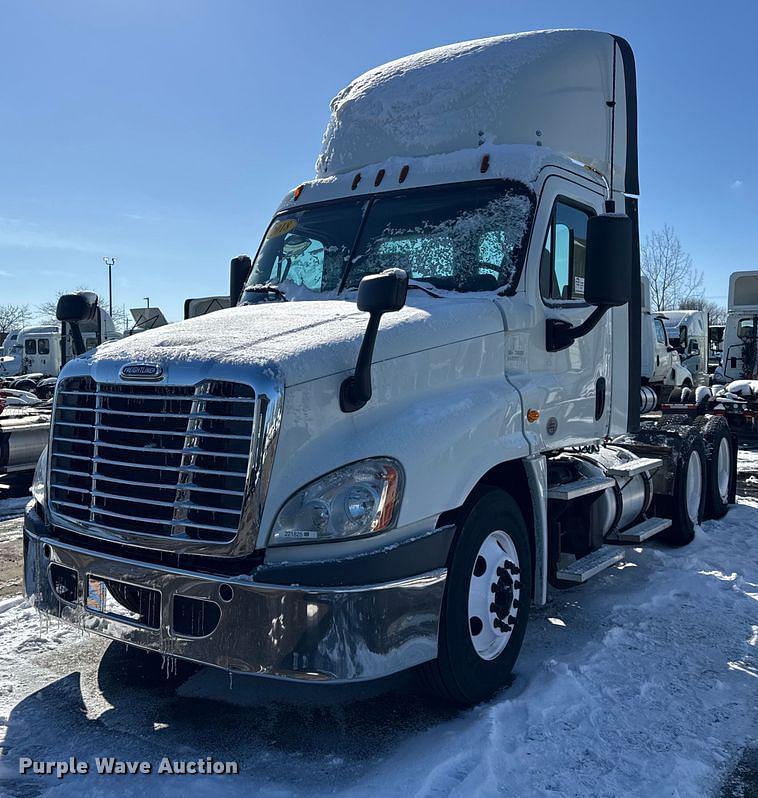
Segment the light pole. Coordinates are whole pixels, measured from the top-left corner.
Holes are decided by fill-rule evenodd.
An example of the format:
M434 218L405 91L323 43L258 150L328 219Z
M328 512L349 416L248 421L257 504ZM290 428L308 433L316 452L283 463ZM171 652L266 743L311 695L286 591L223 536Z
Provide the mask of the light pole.
M147 297L142 298L146 301L146 308L149 309L150 307L150 299L151 298Z
M108 269L109 291L109 312L112 318L113 313L112 296L112 268L116 261L116 257L103 257L103 262L107 265Z

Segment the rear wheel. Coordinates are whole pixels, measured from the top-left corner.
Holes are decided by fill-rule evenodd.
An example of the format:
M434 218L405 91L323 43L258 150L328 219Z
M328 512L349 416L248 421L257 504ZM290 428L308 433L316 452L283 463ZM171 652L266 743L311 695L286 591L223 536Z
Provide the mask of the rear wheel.
M704 516L707 480L706 475L706 451L702 435L687 416L664 417L658 422L647 424L630 438L632 443L655 447L664 446L670 449L670 458L664 468L674 472L670 478L664 479L665 492L655 494L655 514L673 520L670 528L660 533L659 538L673 545L685 545L693 540L696 528Z
M736 475L735 459L736 455L729 426L723 416L699 417L695 423L705 441L708 456L706 471L707 475L705 513L705 517L717 519L724 516L734 495Z
M440 624L438 658L422 667L422 676L430 687L445 700L461 705L474 704L486 698L507 683L521 647L528 619L532 589L530 539L525 521L516 501L505 491L489 487L476 499L461 526L450 560Z
M680 439L680 445L674 447L675 460L674 491L673 495L663 497L659 500L665 516L671 518L672 526L661 534L662 539L674 545L686 545L694 539L696 526L702 521L704 515L706 492L706 464L705 449L701 438L690 435Z

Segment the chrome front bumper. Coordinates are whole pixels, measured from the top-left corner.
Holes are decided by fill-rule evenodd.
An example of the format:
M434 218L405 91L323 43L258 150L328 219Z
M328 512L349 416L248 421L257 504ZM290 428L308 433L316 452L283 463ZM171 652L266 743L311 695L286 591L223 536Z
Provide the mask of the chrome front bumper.
M316 588L262 584L249 577L219 577L144 563L96 553L35 534L27 527L25 531L25 590L39 610L88 631L143 648L240 673L257 674L291 680L341 682L375 679L404 670L436 657L439 619L446 577L444 568L400 580L369 586ZM149 588L160 605L159 620L153 627L88 607L88 585L95 584L91 577ZM219 609L217 625L203 637L178 633L174 627L176 596L212 602ZM65 601L55 591L51 577L50 564L68 569L75 592Z

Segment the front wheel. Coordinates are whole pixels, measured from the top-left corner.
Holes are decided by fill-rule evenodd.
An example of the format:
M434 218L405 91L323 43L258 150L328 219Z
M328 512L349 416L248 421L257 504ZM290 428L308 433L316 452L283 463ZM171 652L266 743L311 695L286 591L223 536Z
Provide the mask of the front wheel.
M438 658L423 667L422 674L435 692L446 700L461 705L474 704L488 697L507 682L522 645L530 608L532 584L530 538L525 520L515 500L503 490L489 487L476 499L461 525L450 559L440 623Z

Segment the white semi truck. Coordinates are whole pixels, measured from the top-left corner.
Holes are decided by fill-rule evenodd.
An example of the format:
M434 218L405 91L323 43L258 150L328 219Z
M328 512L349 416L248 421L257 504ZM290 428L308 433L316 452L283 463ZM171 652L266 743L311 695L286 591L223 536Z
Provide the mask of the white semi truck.
M758 327L758 270L747 270L730 274L727 315L723 337L722 354L721 362L714 375L714 382L726 384L736 380L758 378L758 350L756 346L756 331Z
M55 377L68 360L75 356L70 334L64 324L34 325L23 328L17 332L6 356L0 358L0 378L8 378L29 375L40 377ZM92 319L82 323L81 328L85 350L93 349L105 341L116 339L120 337L108 312L98 306Z
M710 350L709 325L708 312L700 310L664 310L661 314L664 324L668 342L679 354L681 359L681 364L690 373L694 385L709 385L708 366L708 359Z
M108 344L67 365L58 383L48 454L40 460L24 525L25 589L41 611L138 649L240 672L316 684L376 679L412 667L444 698L463 704L479 701L506 683L522 644L531 606L546 604L549 583L559 588L583 583L656 534L674 546L691 541L702 518L723 515L733 497L735 449L723 419L640 426L641 376L635 67L629 44L614 35L587 31L554 31L492 38L433 50L379 67L356 79L334 101L315 178L286 193L253 260L234 259L230 282L231 308ZM61 314L76 323L75 307Z
M689 369L684 365L679 351L669 337L666 314L654 312L651 308L650 288L648 279L644 275L641 279L641 299L642 309L641 336L641 379L643 387L648 386L654 391L656 403L667 400L675 389L694 388L695 378Z

